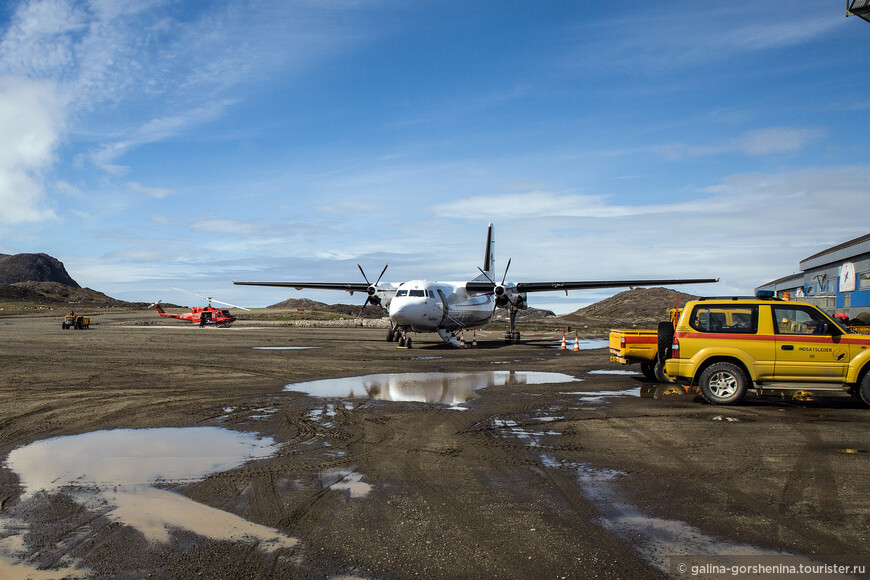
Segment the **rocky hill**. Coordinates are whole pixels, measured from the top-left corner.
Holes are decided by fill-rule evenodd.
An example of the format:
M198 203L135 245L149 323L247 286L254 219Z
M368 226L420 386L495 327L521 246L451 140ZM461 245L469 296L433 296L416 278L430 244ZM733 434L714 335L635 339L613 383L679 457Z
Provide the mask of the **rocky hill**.
M25 282L44 282L55 283L74 288L80 288L79 284L68 274L62 262L44 253L33 254L29 253L23 253L14 255L0 254L0 284L13 284Z
M667 320L668 310L675 307L679 293L679 305L698 298L696 296L664 288L637 288L625 291L559 318L576 326L594 328L638 328L655 329L660 321Z

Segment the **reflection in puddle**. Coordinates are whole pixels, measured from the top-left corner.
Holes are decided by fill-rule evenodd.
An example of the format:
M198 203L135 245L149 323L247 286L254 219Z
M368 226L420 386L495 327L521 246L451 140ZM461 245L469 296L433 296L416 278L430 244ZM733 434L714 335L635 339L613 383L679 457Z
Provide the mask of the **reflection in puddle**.
M213 539L253 543L267 552L295 546L297 541L272 528L250 522L238 516L196 502L176 493L156 486L200 480L207 475L236 468L251 459L267 457L277 450L272 438L259 439L254 435L208 427L102 431L41 441L13 450L6 459L6 466L17 474L23 491L19 505L5 513L0 521L2 542L0 549L13 545L24 546L30 526L23 520L49 496L61 493L88 509L110 520L135 528L151 542L169 542L172 530L184 530ZM0 555L0 572L22 569L22 550L3 549ZM8 516L20 513L16 521Z
M371 485L362 481L363 475L350 469L328 469L323 474L323 479L335 481L327 486L334 490L344 490L348 491L351 498L359 498L367 496L372 489Z
M615 375L638 375L643 374L635 371L627 370L591 370L587 374Z
M530 385L575 382L576 378L561 373L508 371L482 371L478 372L374 374L364 376L322 380L286 385L283 390L301 392L320 397L370 397L384 400L395 401L438 403L454 405L462 403L473 398L475 391L486 387L510 385Z

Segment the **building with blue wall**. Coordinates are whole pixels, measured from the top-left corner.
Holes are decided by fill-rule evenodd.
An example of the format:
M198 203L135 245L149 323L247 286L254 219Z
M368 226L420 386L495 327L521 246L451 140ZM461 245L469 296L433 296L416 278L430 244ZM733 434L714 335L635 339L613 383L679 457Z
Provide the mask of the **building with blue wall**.
M756 288L756 290L773 290L777 296L813 303L830 313L841 312L852 318L863 312L870 312L870 234L862 236L832 247L806 258L799 263L801 272L772 281Z

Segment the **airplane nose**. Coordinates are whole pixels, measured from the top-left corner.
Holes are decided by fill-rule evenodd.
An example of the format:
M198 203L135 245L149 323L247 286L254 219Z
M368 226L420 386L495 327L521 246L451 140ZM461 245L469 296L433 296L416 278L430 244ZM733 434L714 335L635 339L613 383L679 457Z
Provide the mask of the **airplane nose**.
M433 327L440 319L440 309L436 306L423 301L405 300L394 300L390 303L389 315L394 324L410 326L420 329Z

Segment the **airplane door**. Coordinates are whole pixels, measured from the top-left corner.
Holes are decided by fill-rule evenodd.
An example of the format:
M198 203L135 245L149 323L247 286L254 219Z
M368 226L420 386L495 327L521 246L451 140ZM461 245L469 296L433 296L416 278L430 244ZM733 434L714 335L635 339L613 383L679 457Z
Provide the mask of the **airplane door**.
M442 313L442 317L439 326L443 325L445 320L449 314L449 309L446 297L445 296L441 289L436 289L441 302Z
M796 305L772 305L772 309L776 334L776 356L774 373L777 380L786 381L800 379L823 382L839 382L845 380L850 358L850 345L842 339L842 334L832 334L827 326L829 322L814 309Z

